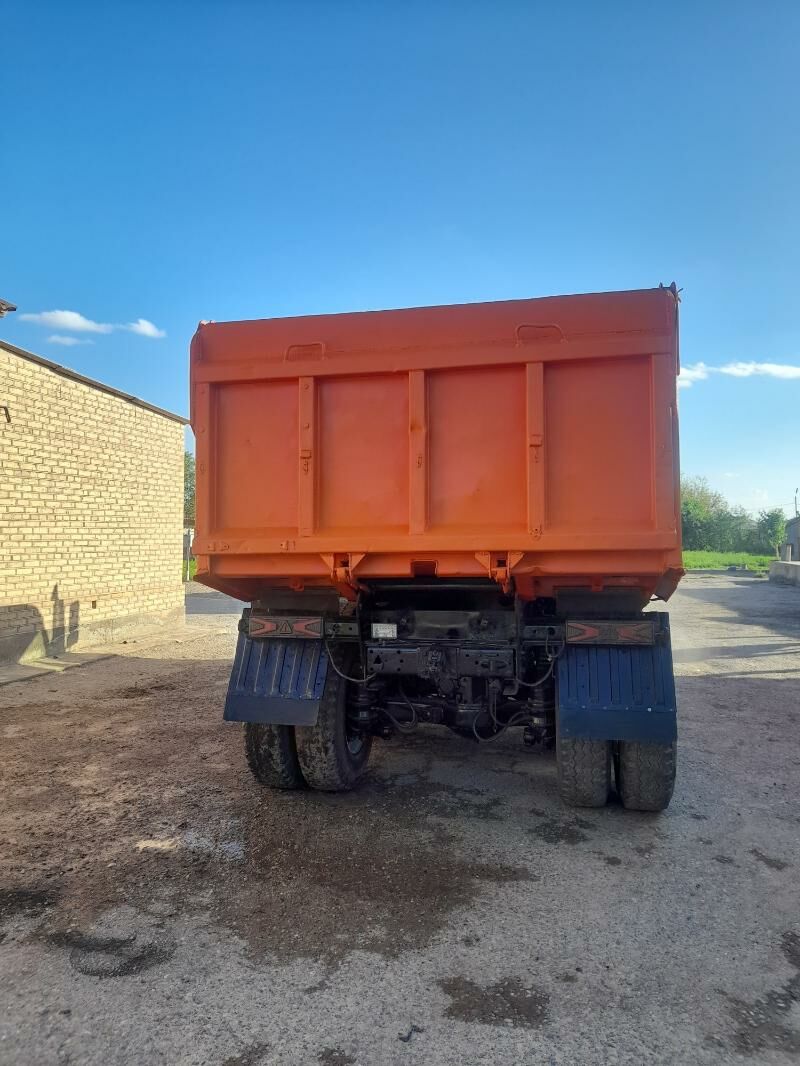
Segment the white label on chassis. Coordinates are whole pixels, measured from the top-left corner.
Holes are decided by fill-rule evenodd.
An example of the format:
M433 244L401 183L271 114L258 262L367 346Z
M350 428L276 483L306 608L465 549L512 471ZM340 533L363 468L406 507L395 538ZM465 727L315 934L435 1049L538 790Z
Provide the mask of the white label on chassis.
M373 639L397 639L397 625L394 623L379 623L373 622L371 628Z

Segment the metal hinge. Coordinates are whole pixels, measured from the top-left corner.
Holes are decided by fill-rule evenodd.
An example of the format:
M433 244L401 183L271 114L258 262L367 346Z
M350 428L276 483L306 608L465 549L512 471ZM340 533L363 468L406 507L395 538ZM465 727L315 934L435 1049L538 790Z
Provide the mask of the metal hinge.
M492 580L500 584L506 594L511 591L512 581L512 570L523 557L523 552L510 551L498 557L489 552L475 552L475 557L487 570Z
M364 588L355 576L355 569L365 557L365 553L351 553L340 558L336 555L322 554L322 558L329 569L335 586L342 596L349 600L355 599L359 590Z

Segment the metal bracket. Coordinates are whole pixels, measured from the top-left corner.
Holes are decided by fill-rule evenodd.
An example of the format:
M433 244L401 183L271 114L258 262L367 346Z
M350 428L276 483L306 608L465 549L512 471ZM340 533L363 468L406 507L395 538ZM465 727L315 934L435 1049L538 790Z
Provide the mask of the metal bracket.
M356 600L358 592L365 588L354 575L355 570L365 557L365 553L351 553L345 556L340 556L329 554L321 554L322 559L330 571L333 582L340 594L346 599L352 601Z
M476 552L475 557L480 564L484 566L492 580L500 584L505 594L510 594L512 590L512 570L520 561L525 553L516 551L511 551L506 553Z

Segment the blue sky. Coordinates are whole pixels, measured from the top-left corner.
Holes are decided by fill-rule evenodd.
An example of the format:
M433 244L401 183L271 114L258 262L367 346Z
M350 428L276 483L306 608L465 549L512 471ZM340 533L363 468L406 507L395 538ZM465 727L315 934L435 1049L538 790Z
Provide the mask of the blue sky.
M299 2L30 3L4 9L0 152L0 294L20 308L0 323L0 336L170 409L187 412L187 346L198 320L247 318L641 287L676 280L682 287L682 362L714 369L743 363L737 374L698 370L681 393L682 464L746 507L791 506L800 475L797 427L800 379L784 368L800 366L798 306L800 147L800 6L796 3L593 3ZM105 328L88 333L78 320L23 320L52 310L70 310Z

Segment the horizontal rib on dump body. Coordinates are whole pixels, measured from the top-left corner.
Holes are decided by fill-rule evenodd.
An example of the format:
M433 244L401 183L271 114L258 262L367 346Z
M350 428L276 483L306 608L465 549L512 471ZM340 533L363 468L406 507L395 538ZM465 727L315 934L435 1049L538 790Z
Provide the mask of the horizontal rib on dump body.
M191 348L192 422L197 442L197 526L194 546L200 581L248 601L277 586L357 588L361 582L413 576L493 578L528 599L571 586L597 591L618 586L669 596L681 571L677 447L677 300L674 289L658 289L476 304L200 325Z

